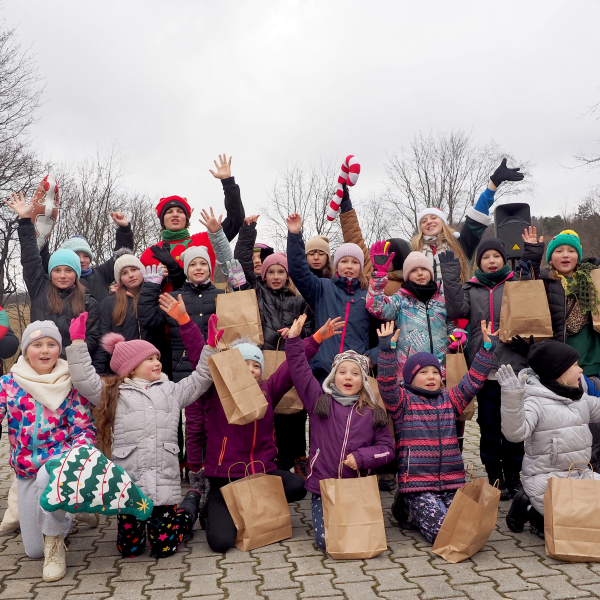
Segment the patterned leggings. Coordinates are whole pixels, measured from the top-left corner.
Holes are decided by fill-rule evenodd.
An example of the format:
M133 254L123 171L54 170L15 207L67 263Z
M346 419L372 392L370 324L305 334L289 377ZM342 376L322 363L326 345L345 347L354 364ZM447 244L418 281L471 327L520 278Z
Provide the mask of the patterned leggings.
M321 496L313 493L311 502L313 527L315 539L315 543L319 549L326 551L324 520L322 498Z
M131 557L139 555L144 551L146 544L146 527L151 557L160 558L170 556L176 552L183 540L184 536L190 533L194 524L188 512L184 510L177 511L177 505L167 505L163 506L155 506L151 515L147 521L142 521L131 515L118 515L117 548L123 557Z
M448 509L455 495L455 491L437 492L429 492L405 493L405 499L406 505L409 509L414 523L420 532L429 542L433 544L437 536Z

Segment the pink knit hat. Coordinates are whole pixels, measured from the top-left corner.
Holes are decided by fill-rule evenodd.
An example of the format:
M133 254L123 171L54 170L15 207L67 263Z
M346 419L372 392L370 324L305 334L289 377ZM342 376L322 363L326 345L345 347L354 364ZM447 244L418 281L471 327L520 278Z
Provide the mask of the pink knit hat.
M340 260L345 257L349 256L354 258L358 260L361 267L361 272L364 268L364 260L365 260L363 251L357 244L351 243L344 243L339 247L335 253L334 258L334 269L337 270L337 266Z
M405 281L407 281L411 272L420 267L426 269L430 272L432 281L434 278L434 273L432 264L427 256L420 252L414 251L409 253L404 262L403 269L403 277Z
M261 277L264 281L268 268L273 265L279 265L283 266L285 270L289 273L287 256L282 252L275 252L270 255L263 261L261 271Z
M112 355L110 363L110 369L120 377L126 377L145 360L155 354L160 358L160 353L158 349L148 341L136 339L127 342L121 334L111 332L103 336L101 340L101 345L105 351Z

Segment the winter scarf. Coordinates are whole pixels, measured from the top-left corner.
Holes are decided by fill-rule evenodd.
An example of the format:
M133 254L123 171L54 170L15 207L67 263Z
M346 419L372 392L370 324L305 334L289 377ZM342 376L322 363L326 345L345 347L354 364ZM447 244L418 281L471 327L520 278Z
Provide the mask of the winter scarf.
M137 377L133 378L128 377L124 379L124 384L132 385L140 388L145 389L152 383L154 383L142 378ZM168 378L165 373L161 373L160 381L168 381Z
M426 304L438 290L438 285L433 281L423 285L417 284L409 280L403 283L401 287L415 296L420 301L424 304Z
M506 265L499 270L494 272L486 273L478 269L476 270L474 274L477 280L481 283L488 288L492 288L504 281L511 271L510 265Z
M433 398L438 397L443 391L440 389L434 391L421 388L404 383L403 387L410 392L422 397Z
M32 396L35 401L54 412L58 409L65 400L72 389L72 383L71 376L68 369L68 362L59 358L53 370L50 374L40 375L34 370L22 354L12 368L12 372L16 382L26 392Z
M330 384L331 395L333 399L343 406L350 406L359 401L359 395L344 395L338 390L334 384Z
M173 231L165 229L161 231L161 239L169 243L173 243L181 241L190 237L189 231L187 228L182 230L177 231Z
M573 275L569 282L567 278L555 271L564 289L567 296L574 296L580 306L583 313L586 314L595 310L598 300L597 291L591 279L590 272L598 267L590 263L582 263Z
M445 241L443 242L442 246L438 246L438 236L425 236L424 234L422 238L423 242L423 252L432 262L435 274L434 281L442 281L442 275L440 263L434 259L438 252L444 252L449 249Z
M540 379L540 383L545 387L560 396L565 397L571 400L576 401L581 399L584 393L582 385L580 380L578 387L573 387L564 385L555 380L545 381Z
M87 268L89 269L82 269L81 272L81 278L86 278L92 275L93 269L91 268Z

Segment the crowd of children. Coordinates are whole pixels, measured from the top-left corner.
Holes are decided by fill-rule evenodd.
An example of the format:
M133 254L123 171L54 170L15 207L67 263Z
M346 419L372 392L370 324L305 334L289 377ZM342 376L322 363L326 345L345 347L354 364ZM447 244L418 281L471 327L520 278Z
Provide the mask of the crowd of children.
M499 482L502 500L513 499L506 522L517 533L529 522L535 531L543 533L543 495L550 477L565 477L573 460L590 461L600 410L600 337L591 319L599 296L589 273L597 267L595 259L584 259L577 233L565 230L545 245L533 227L523 232L524 254L513 272L502 240L484 236L495 191L503 183L524 177L503 160L457 232L438 208L426 208L417 217L418 232L411 241L394 238L366 246L346 185L340 207L344 243L334 250L325 236L303 239L301 216L289 214L286 253L256 241L257 214L246 218L239 188L231 174L231 159L221 155L212 176L223 182L226 218L202 209L200 222L207 232L190 235L191 207L184 197L161 198L155 210L162 226L161 241L135 256L135 233L123 213L110 213L117 227L114 256L106 263L92 267L93 253L83 236L72 237L53 253L38 248L31 204L15 193L5 202L17 214L23 278L31 301L31 321L18 340L0 308L0 357L8 358L21 351L10 372L0 378L0 414L7 417L18 518L27 556L44 558L43 579L54 582L66 574L64 543L74 521L65 511L45 512L39 498L50 478L44 464L77 445L95 445L121 467L155 506L147 522L125 514L118 516L117 550L125 557L139 555L148 543L152 557L173 555L199 519L212 550L225 553L235 543L236 527L220 489L245 475L247 465L261 462L266 473L280 476L288 503L311 495L315 545L326 551L320 480L380 473L382 489L389 489L391 473L397 473L397 493L391 512L401 526L409 521L433 544L456 490L466 483L457 418L477 396L481 459L491 483ZM262 348L246 337L234 341L268 404L264 417L244 425L229 424L207 362L218 349L217 297L227 291L255 290L264 340ZM518 337L504 344L497 337L504 288L508 282L536 277L543 280L552 317L553 339L538 343ZM446 387L446 356L464 349L469 371L456 386ZM278 404L293 386L305 409L292 414L274 414ZM266 377L263 350L281 350L287 358L271 376ZM181 500L181 465L189 467L190 490ZM376 377L385 407L378 404L371 376ZM217 271L228 283L214 285ZM234 252L229 244L237 236Z

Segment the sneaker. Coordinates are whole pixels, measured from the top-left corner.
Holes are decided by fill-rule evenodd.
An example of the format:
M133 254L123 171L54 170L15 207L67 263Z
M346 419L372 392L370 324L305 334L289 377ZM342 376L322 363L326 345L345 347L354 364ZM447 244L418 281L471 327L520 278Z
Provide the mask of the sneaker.
M44 536L44 554L43 577L43 582L52 582L60 580L65 576L67 571L66 564L66 545L65 547L63 536Z
M384 491L393 492L397 485L396 476L391 473L384 473L378 475L378 485L380 491Z
M301 457L295 459L294 464L294 473L302 477L306 480L308 476L309 462L307 457Z
M512 532L519 533L523 531L525 525L529 520L529 510L530 502L528 496L521 488L516 494L513 500L510 508L507 514L506 519L507 525Z
M98 527L100 520L99 513L76 513L75 518L79 523L83 523L87 525L91 528L95 528Z

